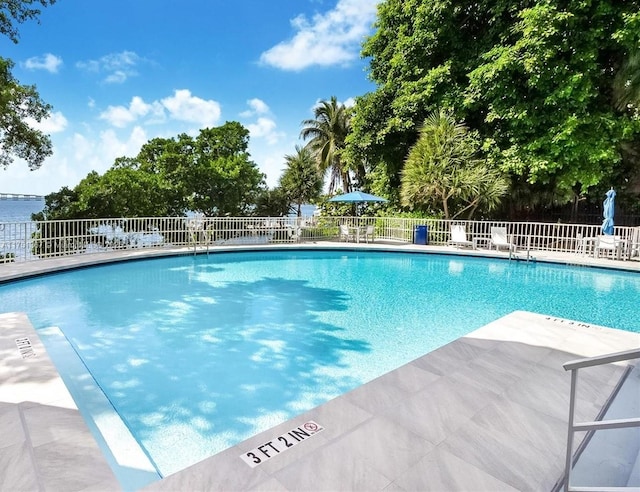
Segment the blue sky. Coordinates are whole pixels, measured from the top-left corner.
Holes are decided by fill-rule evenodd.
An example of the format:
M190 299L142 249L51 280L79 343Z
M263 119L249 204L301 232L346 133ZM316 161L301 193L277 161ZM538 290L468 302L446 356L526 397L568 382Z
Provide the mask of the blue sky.
M1 55L15 61L14 76L24 85L35 84L42 98L53 107L50 118L38 126L51 136L55 152L38 171L29 171L26 164L18 160L0 172L0 192L46 194L66 186L73 187L92 170L103 174L119 156L135 156L144 142L156 137L173 137L181 133L196 135L200 128L223 125L226 121L240 121L250 132L250 151L252 159L267 176L267 185L275 186L284 166L284 156L295 152L303 119L312 118L316 102L334 96L349 106L355 97L376 89L367 77L368 62L360 58L361 41L372 32L378 0L117 0L108 1L60 0L52 6L43 9L39 23L31 21L19 27L20 39L16 46L6 38L0 38Z

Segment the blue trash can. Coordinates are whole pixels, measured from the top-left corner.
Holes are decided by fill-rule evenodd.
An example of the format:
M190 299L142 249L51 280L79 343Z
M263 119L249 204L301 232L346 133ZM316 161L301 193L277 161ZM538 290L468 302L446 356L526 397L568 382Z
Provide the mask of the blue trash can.
M415 226L414 233L414 244L424 245L428 245L428 227L425 225L419 225Z

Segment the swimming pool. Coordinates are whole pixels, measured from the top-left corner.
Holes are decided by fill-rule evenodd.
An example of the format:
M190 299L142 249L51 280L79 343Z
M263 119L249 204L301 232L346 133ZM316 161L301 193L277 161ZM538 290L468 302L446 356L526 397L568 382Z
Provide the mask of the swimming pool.
M0 286L1 311L26 311L37 330L44 333L49 326L59 327L138 441L163 475L170 474L349 390L515 310L526 310L638 332L640 275L634 273L478 258L400 253L320 251L286 251L183 256L123 263L67 272Z

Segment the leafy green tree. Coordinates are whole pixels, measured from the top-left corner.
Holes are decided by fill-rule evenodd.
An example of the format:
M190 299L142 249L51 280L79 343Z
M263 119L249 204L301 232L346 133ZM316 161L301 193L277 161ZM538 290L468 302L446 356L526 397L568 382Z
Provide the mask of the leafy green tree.
M330 194L341 184L345 192L352 191L351 175L346 163L342 158L341 154L345 146L345 141L350 129L350 115L348 110L343 104L339 104L336 97L332 96L330 101L321 101L314 110L315 119L307 119L302 122L303 128L300 134L303 140L309 139L307 146L312 152L317 161L318 167L323 176L328 172L330 176L329 187Z
M615 30L623 27L623 9L606 1L594 2L590 5L578 1L569 3L566 9L543 2L521 11L513 28L511 39L496 45L483 55L484 63L469 73L470 84L466 102L469 107L479 106L486 109L485 122L492 130L489 157L504 168L518 175L525 175L529 182L555 186L561 192L569 192L578 184L583 192L611 176L622 159L620 142L629 140L628 136L640 135L640 121L617 111L612 92L615 71L619 70L624 59L623 46L610 42ZM611 6L617 14L612 16L605 10Z
M155 138L143 145L138 155L133 158L119 157L110 169L102 175L92 171L72 191L65 188L59 192L47 196L43 218L88 218L166 216L184 215L187 211L202 212L208 215L248 215L254 210L257 195L264 185L264 177L247 153L248 133L239 123L231 122L217 128L203 129L195 139L183 133L176 138Z
M202 212L211 216L229 216L250 215L260 188L264 184L264 176L250 159L247 151L250 133L238 122L227 122L222 127L202 129L194 142L193 160L182 168L182 178L190 197L190 210Z
M282 188L276 187L272 189L263 188L259 191L256 198L255 208L253 214L255 217L278 217L287 215L290 210L290 199Z
M86 217L95 218L126 217L146 217L174 215L173 204L167 200L167 191L165 183L159 175L141 172L131 167L112 167L92 185L79 186L79 201L84 207Z
M350 164L364 159L376 168L382 168L388 176L385 180L391 188L397 186L405 157L419 136L419 127L428 114L441 108L451 109L454 115L479 133L489 162L512 174L519 181L557 189L556 195L571 199L574 190L583 193L598 183L614 180L626 156L622 148L640 136L640 122L637 113L619 110L614 97L615 76L626 66L631 66L640 42L640 2L636 0L607 0L552 2L545 0L487 0L480 3L468 0L386 0L379 4L375 33L364 42L362 54L370 59L370 77L377 85L376 90L357 99L344 157Z
M50 138L41 131L34 128L30 125L29 120L39 122L48 116L52 107L42 101L35 87L22 85L14 78L11 72L14 65L12 61L0 57L0 146L3 150L0 154L0 166L6 167L13 162L14 157L24 159L32 170L39 168L46 157L52 155L52 147Z
M0 4L0 33L8 37L12 42L17 43L19 36L17 25L29 20L36 20L41 12L39 8L34 8L33 4L39 4L44 7L55 4L56 0L3 0Z
M189 200L190 196L185 177L185 169L189 168L194 159L194 139L186 134L180 134L175 138L155 138L144 144L135 159L121 158L116 159L114 167L124 166L131 167L145 173L157 175L162 182L166 201L175 215L182 215L190 206Z
M45 197L45 205L42 211L31 215L31 219L35 221L39 221L63 219L73 219L82 218L82 212L78 206L78 192L65 186L61 188L58 192L52 192Z
M198 178L192 185L193 194L190 202L194 211L199 211L211 216L239 216L250 215L260 188L264 181L264 177L253 163L244 156L232 156L199 163L198 168L192 171L191 176Z
M428 117L421 129L419 139L410 151L402 173L401 199L404 206L424 210L441 208L446 219L456 218L465 213L469 219L480 206L490 210L496 207L500 202L500 197L507 193L508 182L498 170L477 159L478 142L464 124L456 122L452 116L441 111Z
M35 87L22 85L14 78L11 71L14 65L11 60L0 57L0 146L3 150L0 154L0 166L6 167L13 162L14 157L23 158L32 170L40 167L45 158L52 154L51 142L48 136L30 126L29 119L39 122L48 116L51 107L42 101ZM6 36L14 43L18 42L19 35L17 25L26 21L38 18L41 12L38 8L33 8L34 3L44 6L52 5L56 0L5 0L0 3L0 33Z
M301 206L318 198L322 190L323 181L310 150L306 147L300 147L296 146L296 154L285 155L286 167L280 179L279 185L289 199L290 203L294 204L296 208L297 216L301 217Z

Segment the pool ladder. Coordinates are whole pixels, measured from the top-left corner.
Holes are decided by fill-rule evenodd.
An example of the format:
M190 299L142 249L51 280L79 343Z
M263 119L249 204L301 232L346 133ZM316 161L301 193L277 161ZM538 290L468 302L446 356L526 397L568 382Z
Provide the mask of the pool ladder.
M527 237L526 254L526 262L528 263L531 261L536 261L535 257L531 256L530 251L530 237ZM513 260L512 259L521 261L525 261L524 258L520 258L510 247L509 252L509 260Z

